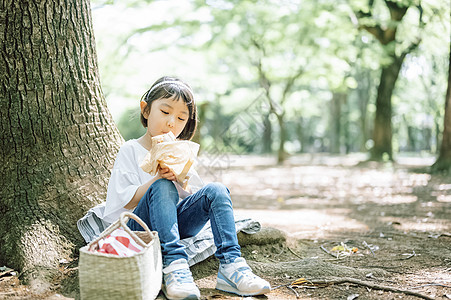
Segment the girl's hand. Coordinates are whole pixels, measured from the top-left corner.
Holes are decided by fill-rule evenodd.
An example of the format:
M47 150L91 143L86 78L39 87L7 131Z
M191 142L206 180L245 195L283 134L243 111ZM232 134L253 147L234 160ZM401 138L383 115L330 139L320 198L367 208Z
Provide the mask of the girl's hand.
M159 166L158 172L159 172L160 177L171 181L176 181L176 177L174 173L167 167L163 167Z

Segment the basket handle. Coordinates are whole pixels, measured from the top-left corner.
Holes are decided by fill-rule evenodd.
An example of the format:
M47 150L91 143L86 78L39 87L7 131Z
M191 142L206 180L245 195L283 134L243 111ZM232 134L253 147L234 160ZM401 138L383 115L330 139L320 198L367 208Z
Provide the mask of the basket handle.
M150 231L148 227L139 217L134 214L130 212L123 212L120 217L117 221L113 223L107 228L95 239L89 243L88 248L90 251L101 239L110 234L116 229L122 226L125 231L130 234L133 239L139 244L144 247L149 246L140 238L126 225L127 221L131 218L138 222L150 236L154 236L152 232Z
M149 246L140 238L127 226L127 222L130 218L134 220L140 225L142 226L147 233L151 236L153 236L152 232L150 230L145 222L141 220L138 216L130 212L122 212L120 216L120 224L124 230L132 236L137 243L144 247L145 247Z

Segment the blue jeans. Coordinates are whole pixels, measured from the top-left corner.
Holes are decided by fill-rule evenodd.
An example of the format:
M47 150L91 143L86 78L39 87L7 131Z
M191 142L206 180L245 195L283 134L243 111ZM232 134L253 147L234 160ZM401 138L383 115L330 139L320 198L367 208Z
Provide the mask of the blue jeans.
M161 244L163 261L163 267L168 266L171 262L181 258L188 260L185 248L179 241L185 238L194 236L201 230L208 220L210 221L215 243L217 250L215 255L221 263L229 263L241 256L240 248L236 233L232 204L229 190L221 183L210 183L195 193L187 197L179 202L179 196L174 183L165 179L160 179L152 184L133 212L146 223L151 230L158 232ZM144 230L135 220L130 220L127 225L133 230Z

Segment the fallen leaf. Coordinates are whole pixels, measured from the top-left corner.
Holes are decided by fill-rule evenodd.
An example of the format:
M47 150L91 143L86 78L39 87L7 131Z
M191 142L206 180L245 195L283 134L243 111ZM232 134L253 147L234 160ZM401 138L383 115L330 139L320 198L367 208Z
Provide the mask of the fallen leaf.
M345 251L345 248L342 246L336 246L332 248L331 251L336 252L341 251Z
M298 279L297 279L290 284L293 285L300 285L304 283L305 283L309 282L304 278L300 278Z

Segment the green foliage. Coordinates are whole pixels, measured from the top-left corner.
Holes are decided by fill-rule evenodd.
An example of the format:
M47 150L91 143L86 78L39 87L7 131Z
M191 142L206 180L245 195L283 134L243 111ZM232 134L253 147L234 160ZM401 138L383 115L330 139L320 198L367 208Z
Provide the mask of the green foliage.
M146 128L144 128L140 122L140 113L139 109L130 108L125 110L117 122L117 126L121 134L125 140L136 139L142 136L146 132Z
M269 0L149 1L136 1L130 6L114 1L112 7L121 6L118 17L129 14L144 17L133 21L116 20L125 27L112 30L103 35L96 32L103 89L110 103L124 99L124 105L138 107L138 98L155 79L164 74L172 74L183 77L194 87L198 104L207 103L205 121L200 125L202 142L207 150L212 144L228 152L263 152L264 119L268 119L271 126L273 150L277 147L280 130L274 113L283 114L287 135L287 151L329 151L332 119L329 108L333 93L347 94L347 99L342 106L340 120L343 130L339 141L352 151L366 150L372 132L376 94L381 67L412 44L421 40L418 48L407 57L395 89L393 122L395 143L400 151L408 150L409 139L422 140L430 133L429 143L416 143L415 151L435 151L443 121L443 104L446 76L443 66L447 56L450 32L449 1L421 1L422 12L417 8L419 1L391 1L409 7L402 23L390 22L390 14L384 0L378 0L370 7L367 0L333 1L277 1ZM391 28L399 24L395 42L384 45L367 31L359 30L359 26L378 26L382 28ZM129 119L130 112L125 112L118 123L124 138L128 139L140 128L139 119L133 120L137 127L127 134ZM269 81L270 85L267 96L271 98L275 107L272 117L265 118L271 110L264 87ZM263 103L253 115L245 111L257 101ZM435 124L433 129L429 123L416 121L433 118ZM228 134L235 129L235 138ZM408 128L413 128L409 137Z

